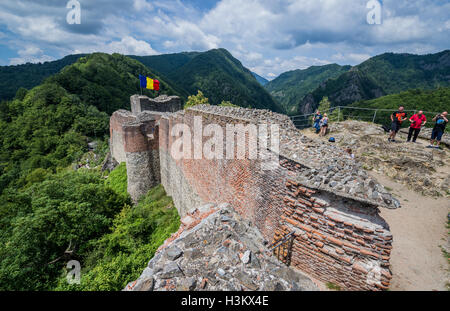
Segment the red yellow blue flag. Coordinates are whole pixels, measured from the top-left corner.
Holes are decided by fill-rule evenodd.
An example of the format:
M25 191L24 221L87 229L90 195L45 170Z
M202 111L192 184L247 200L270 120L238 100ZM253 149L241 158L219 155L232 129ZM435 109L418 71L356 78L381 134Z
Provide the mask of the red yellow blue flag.
M140 84L141 88L143 88L158 91L160 90L160 83L158 80L154 79L140 75L139 76Z

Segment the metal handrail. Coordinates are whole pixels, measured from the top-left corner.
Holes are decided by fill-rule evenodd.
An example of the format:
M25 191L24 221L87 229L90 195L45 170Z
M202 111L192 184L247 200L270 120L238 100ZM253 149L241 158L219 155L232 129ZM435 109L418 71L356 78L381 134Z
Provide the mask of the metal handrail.
M366 120L370 122L375 123L379 112L393 112L397 109L385 109L365 108L361 107L341 106L336 106L322 111L329 113L336 110L338 111L337 121L345 120L346 117L354 118L354 117L358 120ZM314 113L310 114L300 115L294 116L290 116L291 120L297 128L307 128L312 126L311 122L310 117L314 116ZM368 111L374 111L373 116L360 116L344 115L344 109L348 109L346 111L350 109ZM424 111L424 114L431 115L436 115L440 113L434 112ZM417 113L418 110L405 110L405 112L410 112Z
M326 112L333 111L336 109L353 109L358 110L375 111L373 112L380 111L391 111L395 112L397 110L395 109L386 109L366 108L361 107L341 106L335 106L335 107L328 108L330 109L323 111ZM289 117L292 119L312 116L316 113L312 113L310 114L298 115ZM426 114L438 114L440 113L436 112L422 111ZM419 110L417 109L415 110L405 110L405 112L416 112Z
M270 250L271 251L275 254L277 255L277 259L283 262L288 266L290 265L293 241L295 237L294 235L296 231L292 231L292 232L286 235L281 239L280 240L275 242L269 246ZM280 259L280 254L282 254L281 258ZM288 245L285 244L288 243Z

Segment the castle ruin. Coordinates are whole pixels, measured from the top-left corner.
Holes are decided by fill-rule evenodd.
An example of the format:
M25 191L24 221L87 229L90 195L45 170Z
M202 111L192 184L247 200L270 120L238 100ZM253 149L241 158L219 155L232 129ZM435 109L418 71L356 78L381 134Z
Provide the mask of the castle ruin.
M110 123L111 139L110 145L112 157L119 163L126 162L128 177L128 191L135 202L152 187L161 183L172 198L181 217L194 217L193 211L200 206L207 204L217 205L226 202L244 219L252 224L267 242L273 243L292 233L294 237L289 260L291 266L321 281L334 283L347 290L388 290L392 276L389 267L393 238L388 225L379 215L379 208L400 208L399 202L361 168L360 164L350 157L338 146L314 141L301 134L287 116L263 110L201 105L182 111L181 99L174 97L163 97L152 100L144 96L131 96L131 111L119 110L112 115ZM185 124L193 130L195 117L201 117L204 125L215 124L223 128L228 124L277 124L280 128L280 148L275 155L279 160L279 166L271 170L261 170L261 160L245 158L240 160L174 159L170 151L176 138L170 134L176 124ZM269 148L264 152L275 153ZM202 137L204 143L208 138Z

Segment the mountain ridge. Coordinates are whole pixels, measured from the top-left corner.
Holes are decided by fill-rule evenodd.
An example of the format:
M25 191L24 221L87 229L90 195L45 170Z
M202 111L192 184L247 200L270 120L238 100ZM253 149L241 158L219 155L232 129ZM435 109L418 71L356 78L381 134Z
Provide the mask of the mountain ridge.
M382 96L398 93L412 89L433 89L450 85L450 50L446 50L438 53L425 55L385 53L374 57L350 69L350 71L343 74L336 78L328 80L313 91L305 96L300 102L298 108L299 112L305 114L312 113L318 106L323 97L328 97L333 106L345 106L363 100L368 100L378 98Z
M278 102L291 114L296 113L299 101L328 79L337 77L341 74L350 70L352 66L341 66L337 64L330 64L322 66L312 66L306 69L301 69L293 70L283 73L275 79L266 84L265 87Z
M188 94L196 94L198 90L202 91L209 99L211 104L217 105L224 101L229 101L234 104L243 107L249 107L257 109L268 109L277 112L284 112L284 110L259 83L250 70L243 66L239 60L233 57L231 53L225 49L215 49L204 52L189 52L170 54L155 56L131 56L147 66L156 70L163 76L167 78L182 89Z

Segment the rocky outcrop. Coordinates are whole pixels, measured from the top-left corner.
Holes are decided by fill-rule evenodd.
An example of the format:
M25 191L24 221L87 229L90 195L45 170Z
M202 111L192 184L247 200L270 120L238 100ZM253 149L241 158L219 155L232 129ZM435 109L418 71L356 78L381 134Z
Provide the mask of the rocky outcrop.
M403 183L413 190L428 196L448 196L450 176L448 169L444 169L449 166L448 154L446 150L427 149L429 129L424 130L426 142L415 143L406 143L406 136L404 132L398 136L397 143L389 143L383 129L378 125L370 123L358 121L344 121L346 122L333 123L330 128L331 133L335 137L340 148L351 148L356 156L356 160L362 164L365 170L369 171L374 170L387 176Z
M420 132L419 137L426 140L430 140L432 135L432 129L430 128L422 128ZM450 136L448 132L445 132L443 136L441 142L441 144L450 147ZM408 128L404 129L400 129L402 130L400 132L404 134L408 134L409 130Z
M308 277L276 260L269 251L267 243L257 229L245 220L227 203L217 205L207 205L200 207L183 218L180 230L171 237L158 251L138 280L127 285L125 291L242 291L260 291L312 291L318 289Z

